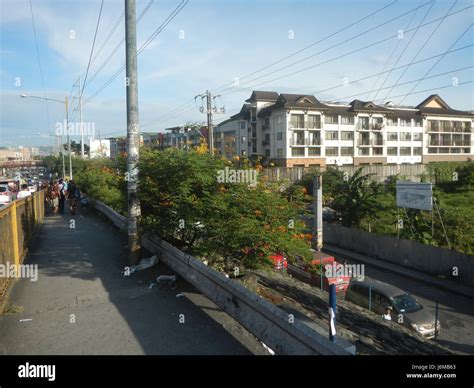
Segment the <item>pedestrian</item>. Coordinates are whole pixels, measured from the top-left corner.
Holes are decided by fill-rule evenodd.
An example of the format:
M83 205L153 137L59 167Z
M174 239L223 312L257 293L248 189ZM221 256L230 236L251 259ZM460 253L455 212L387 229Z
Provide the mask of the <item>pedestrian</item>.
M74 180L71 180L68 186L67 193L69 204L69 209L71 214L74 215L76 212L77 205L80 198L81 194L79 189L75 183Z
M59 189L59 185L57 181L54 181L51 186L50 189L50 193L51 205L53 209L53 214L57 214L58 213L59 205L59 196L60 198Z
M31 195L27 184L22 184L21 187L21 189L17 195L17 199L21 199Z
M59 214L64 214L64 207L66 196L67 187L63 179L60 179L58 183L59 195Z
M392 314L392 307L388 306L387 308L386 306L385 313L383 315L383 319L386 320L391 321L392 319L391 312Z

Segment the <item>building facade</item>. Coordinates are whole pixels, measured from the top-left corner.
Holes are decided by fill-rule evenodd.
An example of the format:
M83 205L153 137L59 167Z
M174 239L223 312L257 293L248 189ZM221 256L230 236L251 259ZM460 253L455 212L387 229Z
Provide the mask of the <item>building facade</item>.
M283 94L268 92L254 91L244 104L240 112L222 123L215 129L214 144L216 151L229 159L238 156L253 159L261 157L265 163L288 167L295 166L305 166L387 164L406 164L427 163L433 161L463 161L473 157L473 145L472 130L474 114L453 109L438 95L431 95L415 107L399 107L391 103L379 105L369 101L355 100L348 104L321 103L313 95Z

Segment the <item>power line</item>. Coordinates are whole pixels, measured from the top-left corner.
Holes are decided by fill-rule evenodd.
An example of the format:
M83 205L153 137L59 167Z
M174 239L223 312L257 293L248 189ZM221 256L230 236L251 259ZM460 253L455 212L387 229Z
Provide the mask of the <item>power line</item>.
M82 90L79 84L79 89L81 90L79 98L82 99L83 94L88 75L89 70L91 62L95 44L98 30L100 22L103 6L104 2L104 0L102 0L96 26L95 32L91 49L90 55L86 72L82 88Z
M398 36L398 34L395 34L381 40L348 52L316 64L278 77L270 80L265 81L259 84L255 85L251 87L243 88L239 90L226 93L222 95L226 95L253 89L256 87L288 77L314 68L321 65L329 63L333 61L377 45L394 38ZM445 16L449 17L474 7L472 5L459 10ZM443 18L441 17L425 23L420 27L423 27L431 24ZM404 33L409 33L416 28L408 30Z
M416 79L411 81L407 81L399 84L397 85L400 86L410 84L420 81L433 78L439 77L448 74L474 68L474 65L470 65L472 66L468 66L452 70L451 70L441 73ZM339 101L358 96L358 95L368 93L372 93L373 91L372 89L371 91L363 92L347 96L333 100L334 101ZM388 86L381 89L379 90L389 89L393 90L393 85L389 86ZM387 97L383 98L385 99L375 100L373 101L386 101Z
M456 45L459 40L466 34L473 25L474 23L471 23L467 28L456 40L448 49L449 50ZM446 55L442 55L438 59L423 76L424 77L431 73L431 72L444 57ZM401 100L399 104L401 104L410 93L418 86L421 81L418 81L412 88L406 96Z
M379 9L338 30L335 32L328 35L323 38L308 45L276 61L257 70L238 78L241 79L247 78L269 68L286 60L326 40L352 27L369 18L395 4L399 0L396 0ZM213 92L219 92L218 90L230 84L228 83L223 85L214 89L213 88Z
M386 62L382 70L383 71L385 71L393 56L397 50L399 45L401 41L401 39L398 39L396 44L394 48ZM417 13L417 10L412 16L410 19L410 20L405 29L405 30L409 29L413 20ZM380 77L379 75L375 81L373 85L373 88L375 88L379 81ZM367 101L369 99L369 95L367 95L366 98ZM420 6L423 2L423 0L421 0L420 2Z
M30 0L30 8L32 20L35 42L37 57L40 73L41 78L44 97L46 98L46 95L45 86L42 68L39 50L37 36L35 22L32 4L32 0ZM48 131L50 128L50 120L49 113L48 100L45 100L46 108L47 121L48 125Z
M276 73L300 63L312 58L325 52L335 48L349 42L366 34L390 23L407 15L432 2L433 0L429 2L417 7L412 9L384 22L379 24L351 37L346 39L323 50L317 52L311 55L284 66L265 74L244 82L244 84L247 84ZM219 91L219 93L229 90L235 89L238 86L233 86ZM410 30L406 31L409 32Z
M310 93L316 95L324 92L342 87L348 86L350 84L355 83L369 79L374 77L379 76L388 72L392 70L388 70L367 76L351 81L331 87L323 89ZM447 54L452 53L466 49L474 46L474 43L469 45L465 46L455 49L445 51L445 52L412 62L411 65L420 63L424 62L443 56ZM398 70L407 67L411 64L406 64L407 65L402 65L394 68L393 70Z
M441 25L445 19L447 14L451 11L458 1L456 0L454 2L448 10L443 18L439 22L428 37L412 59L412 63L417 58L426 45L431 39ZM410 63L410 66L406 67L395 83L395 84L392 89L391 89L387 92L386 96L392 92L393 88L395 88L404 75L411 65Z
M137 51L137 55L143 51L146 46L160 33L164 30L164 29L177 15L186 5L190 0L182 1L163 22L147 40ZM122 72L125 68L125 65L122 65L100 88L95 91L92 95L86 102L91 100L100 93L112 83ZM150 40L151 36L153 38Z
M125 37L123 37L115 47L110 54L90 79L87 85L88 85L93 82L93 81L102 70L115 54L121 47L125 41ZM137 18L137 23L141 22L140 21L147 12L151 6L153 4L154 0L150 0Z
M415 31L411 36L409 40L398 57L396 61L393 66L394 67L398 64L400 60L403 56L406 51L417 34L421 26L430 12L436 2L433 1L420 22ZM380 86L381 89L384 86L390 76L392 72L389 72ZM373 98L374 99L376 99L379 93L377 90Z
M121 21L125 14L125 10L123 10L123 11L120 15L115 24L109 33L101 46L97 52L94 56L91 62L92 65L104 48L106 44L110 39L120 24Z

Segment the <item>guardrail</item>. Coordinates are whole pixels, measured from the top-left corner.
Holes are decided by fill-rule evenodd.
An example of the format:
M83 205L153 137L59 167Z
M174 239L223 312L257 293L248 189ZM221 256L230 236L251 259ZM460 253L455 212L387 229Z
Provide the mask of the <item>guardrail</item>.
M234 280L228 278L204 264L199 260L179 250L163 240L149 234L141 237L142 245L151 252L159 255L160 260L193 285L224 311L230 315L278 354L287 355L316 355L349 355L354 354L342 345L331 341L303 323L291 320L288 314L249 290ZM103 203L95 201L94 207L108 218L119 228L123 230L127 230L127 219Z
M17 271L22 263L27 252L35 226L44 221L44 208L45 192L43 190L35 193L31 196L11 202L10 204L0 209L0 238L1 242L0 259L0 265L5 266L12 265L16 265ZM14 277L0 277L0 314L2 313L6 304Z

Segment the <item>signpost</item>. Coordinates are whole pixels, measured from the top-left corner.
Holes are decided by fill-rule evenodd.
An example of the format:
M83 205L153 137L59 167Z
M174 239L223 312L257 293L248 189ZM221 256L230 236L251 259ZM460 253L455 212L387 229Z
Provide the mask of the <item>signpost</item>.
M432 189L432 183L424 183L405 181L396 181L396 193L397 207L401 207L422 210L431 211L433 210Z

